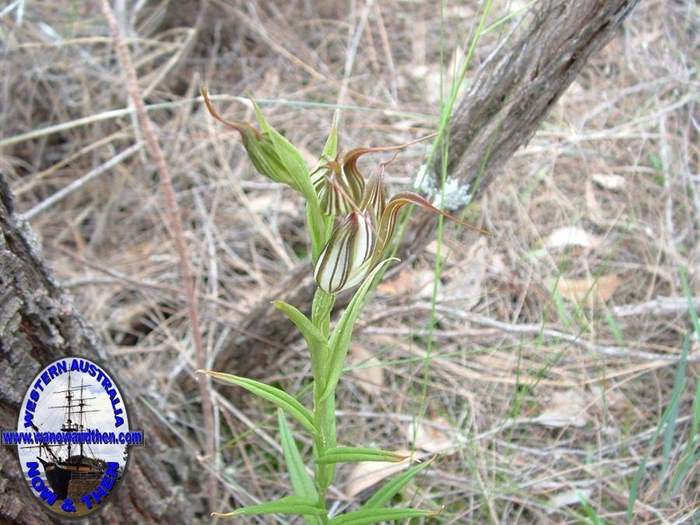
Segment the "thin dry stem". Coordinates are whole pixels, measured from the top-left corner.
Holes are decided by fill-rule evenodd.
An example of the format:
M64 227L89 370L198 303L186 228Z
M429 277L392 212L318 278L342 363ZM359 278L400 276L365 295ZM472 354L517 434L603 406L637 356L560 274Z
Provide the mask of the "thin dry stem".
M198 368L206 367L206 350L204 346L199 322L195 284L176 196L167 162L160 146L154 126L148 115L140 90L136 71L131 59L128 48L108 0L101 0L101 7L110 27L121 66L126 78L127 90L135 109L139 124L141 128L149 155L155 163L160 178L171 234L175 243L179 262L181 279L186 298L188 317L190 321ZM207 456L208 461L215 462L216 448L213 419L213 407L210 395L208 378L201 374L198 378L202 406ZM218 487L215 476L211 475L207 478L209 483L208 497L211 509L216 507Z

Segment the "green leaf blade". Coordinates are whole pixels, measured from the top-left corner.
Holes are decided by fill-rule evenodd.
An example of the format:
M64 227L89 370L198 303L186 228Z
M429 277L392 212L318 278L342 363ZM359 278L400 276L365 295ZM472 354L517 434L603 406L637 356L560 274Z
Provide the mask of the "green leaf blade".
M674 380L671 401L667 409L666 425L663 438L663 444L662 455L663 459L662 472L665 475L669 466L673 445L682 396L687 380L687 359L690 346L690 336L685 336L680 359Z
M365 509L352 512L341 515L334 518L329 521L329 525L369 525L385 521L395 521L407 519L434 516L435 512L417 509L390 509L380 508L378 509Z
M319 508L313 500L297 496L288 496L278 500L240 508L228 513L212 513L212 516L225 517L248 516L270 514L300 515L309 516L321 516L325 514L325 510Z
M272 403L293 417L307 430L314 435L317 432L313 422L313 416L309 410L302 405L299 401L283 390L251 379L224 373L205 370L199 370L204 373L222 382L239 386L256 395Z
M370 461L393 462L399 462L408 459L406 455L400 454L395 452L372 448L354 447L334 447L326 449L323 454L316 459L316 463L321 464L352 463Z
M312 262L315 264L327 241L330 236L333 222L331 217L327 217L323 215L317 196L314 191L314 200L310 202L307 198L306 211L306 217L309 228L309 233L312 246Z
M335 110L330 131L322 152L322 159L327 159L331 160L336 158L338 151L339 140L338 139L338 128L339 110Z
M274 301L273 305L284 313L300 331L305 340L310 351L314 373L314 377L320 377L320 372L323 368L324 361L327 353L327 340L316 326L300 311L295 307L283 301Z
M670 448L671 445L667 445L665 441L673 439L678 411L677 409L685 383L685 378L687 363L688 352L690 343L689 338L689 334L685 336L681 356L676 371L671 399L670 403L665 410L651 439L647 450L641 461L630 486L627 505L627 517L630 521L633 516L635 503L638 497L639 489L642 480L650 457L653 449L660 434L665 428L664 439L664 446ZM667 463L663 464L662 469L664 475L667 467ZM664 458L664 463L668 459Z
M388 263L398 259L390 258L379 263L367 276L354 295L351 301L341 317L332 333L329 345L330 356L329 373L321 399L325 398L334 391L341 376L347 354L354 325L358 318L366 297L370 290L376 276Z
M307 470L292 434L283 411L278 408L278 422L282 448L287 468L295 495L306 498L309 500L318 502L318 493L313 480ZM305 516L306 522L310 525L322 525L318 516Z
M318 499L318 494L314 483L306 468L290 429L283 411L278 408L278 422L283 452L294 491L299 496L314 500Z
M402 489L418 474L432 463L432 460L412 467L404 473L396 477L387 483L368 500L365 503L361 508L365 509L380 508L388 504L395 495Z

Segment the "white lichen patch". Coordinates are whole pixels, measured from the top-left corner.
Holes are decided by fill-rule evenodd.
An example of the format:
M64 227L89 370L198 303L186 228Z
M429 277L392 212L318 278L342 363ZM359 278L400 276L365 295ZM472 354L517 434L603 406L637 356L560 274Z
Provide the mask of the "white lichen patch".
M449 176L445 179L444 188L439 188L436 183L436 177L429 173L428 165L421 166L414 182L414 188L430 200L433 205L440 209L451 211L455 211L460 209L467 205L471 201L470 184L461 182L458 178Z

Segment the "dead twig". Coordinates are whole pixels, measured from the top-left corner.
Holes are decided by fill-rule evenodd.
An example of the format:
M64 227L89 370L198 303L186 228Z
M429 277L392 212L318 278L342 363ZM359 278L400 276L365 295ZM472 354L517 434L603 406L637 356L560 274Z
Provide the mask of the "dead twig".
M74 181L35 206L23 214L22 218L26 220L30 220L74 192L78 190L90 181L101 175L131 156L140 150L143 145L140 141L124 150L96 168L92 170L82 177Z
M175 192L168 166L158 140L153 124L148 115L139 87L137 75L128 48L108 0L101 0L102 11L109 24L119 60L126 79L127 91L134 107L148 153L154 162L159 175L169 223L170 231L175 243L179 262L182 285L186 298L188 316L190 321L198 368L206 368L207 364L206 354L199 323L195 285ZM210 395L209 381L205 375L199 375L198 379L203 413L207 457L210 462L215 461L216 447L213 420L213 407ZM218 485L215 476L210 471L208 492L210 507L214 508L217 502Z

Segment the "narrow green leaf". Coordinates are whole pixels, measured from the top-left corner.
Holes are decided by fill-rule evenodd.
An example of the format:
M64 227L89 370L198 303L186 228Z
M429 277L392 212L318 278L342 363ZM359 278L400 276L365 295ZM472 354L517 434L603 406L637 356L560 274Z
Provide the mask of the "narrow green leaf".
M304 178L300 180L301 186L301 192L306 200L306 205L307 221L310 232L312 244L312 254L314 262L320 253L329 235L327 232L328 228L328 221L322 213L318 197L311 183L310 177L307 171Z
M590 504L587 499L582 493L577 491L577 495L580 502L583 510L589 519L592 525L606 525L604 521L600 518L595 510Z
M327 351L327 340L319 330L304 314L295 307L283 301L274 301L273 305L280 310L292 321L302 334L309 348L311 356L314 373L314 377L320 377Z
M336 419L335 414L335 396L333 392L331 395L321 401L317 402L315 410L317 417L316 424L319 429L319 435L314 452L314 457L316 458L324 454L326 450L335 448L337 443ZM325 492L335 478L336 465L333 463L324 464L320 463L316 463L316 480L322 492Z
M672 497L676 497L691 469L692 468L697 466L698 462L700 462L700 453L695 454L691 449L690 453L687 451L683 453L680 460L674 470L673 476L669 484L670 486L670 493Z
M325 515L326 511L318 507L316 501L306 498L298 496L288 496L278 500L251 506L243 507L227 513L212 513L212 516L224 517L247 516L269 514L302 515L321 516Z
M687 358L690 345L690 338L688 335L684 341L681 356L674 380L671 402L667 410L668 415L664 434L663 445L663 454L662 479L667 471L673 444L682 395L686 382Z
M668 426L672 417L675 431L675 420L674 411L677 416L677 411L675 408L679 402L683 390L678 390L677 385L680 385L680 377L685 378L685 372L689 347L689 336L686 335L683 345L681 357L676 373L671 401L665 410L657 427L649 443L647 451L643 457L631 484L628 498L627 513L628 520L631 520L633 516L634 505L637 499L638 495L639 486L646 470L646 466L652 451L661 432L665 427L668 431ZM685 381L683 378L683 385Z
M338 151L338 147L339 143L338 138L338 126L339 110L335 110L330 131L322 152L322 159L327 159L331 160L336 158Z
M310 432L315 435L316 429L313 423L313 417L310 411L303 406L299 401L281 389L250 379L224 373L205 370L199 370L198 372L205 373L217 380L239 386L258 396L271 402L286 412L298 421Z
M700 432L699 434L700 426L700 378L696 378L696 390L693 403L691 429L689 437L688 450L695 446L696 440L699 446L700 444Z
M700 320L694 304L693 298L693 294L690 288L687 277L687 271L685 268L681 268L680 275L682 288L688 302L689 311L689 315L691 320L692 325L698 337L700 338Z
M350 342L354 325L361 311L365 299L372 286L375 277L389 262L399 260L395 258L389 258L379 263L367 276L354 295L350 303L338 322L332 333L329 345L330 357L329 374L321 400L331 394L335 389L342 373Z
M334 518L329 521L329 525L369 525L385 521L395 521L413 518L427 517L436 515L436 512L416 509L394 509L379 508L375 509L365 509L352 512L341 515Z
M323 464L346 463L350 463L370 461L399 462L405 460L407 456L395 452L372 448L350 447L335 447L326 449L324 453L316 459L316 463Z
M671 494L675 497L691 467L695 466L700 459L700 378L696 379L695 394L692 406L692 416L690 430L688 440L686 446L679 464L675 469L674 476L670 484ZM697 337L700 338L700 323L693 299L693 294L690 288L687 277L687 269L681 268L679 273L683 292L688 302L688 309L691 322Z
M316 501L318 496L314 483L306 468L290 429L283 411L278 408L278 421L282 448L293 488L296 495Z
M379 508L388 504L394 496L408 484L410 480L432 463L431 460L412 467L405 472L391 480L386 484L369 499L365 503L361 509Z

